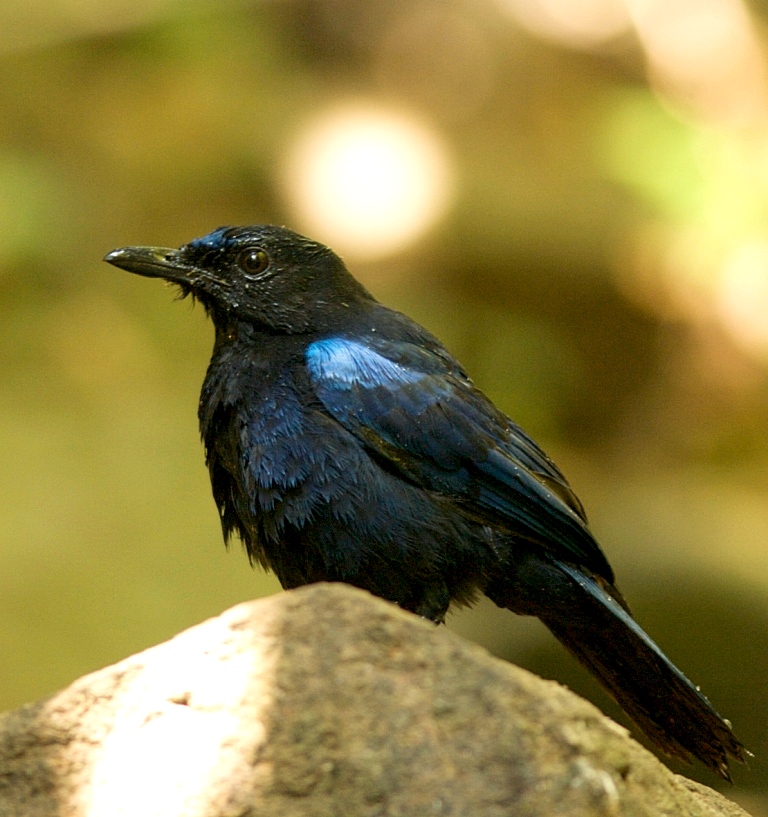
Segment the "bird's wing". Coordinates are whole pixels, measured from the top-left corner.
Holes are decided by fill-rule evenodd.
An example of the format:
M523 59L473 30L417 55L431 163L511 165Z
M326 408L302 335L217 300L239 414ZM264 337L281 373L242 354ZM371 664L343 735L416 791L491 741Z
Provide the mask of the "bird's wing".
M327 412L368 446L372 454L416 484L453 500L462 512L480 522L537 542L563 558L585 565L611 581L612 571L587 527L582 507L558 469L531 439L477 391L455 361L443 349L428 349L414 343L386 341L380 338L358 339L338 336L313 342L307 348L306 361L313 389Z

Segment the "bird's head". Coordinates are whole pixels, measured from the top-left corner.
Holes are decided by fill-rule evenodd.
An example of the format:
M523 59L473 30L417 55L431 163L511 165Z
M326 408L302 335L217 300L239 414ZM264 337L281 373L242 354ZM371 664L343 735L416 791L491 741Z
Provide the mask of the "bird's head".
M222 227L177 249L150 247L126 247L110 252L104 260L118 267L143 276L162 278L179 286L183 296L190 295L202 303L220 330L234 320L245 321L272 332L293 333L316 331L333 322L333 317L362 300L371 300L371 296L349 273L340 258L326 247L285 228L267 225L244 227Z

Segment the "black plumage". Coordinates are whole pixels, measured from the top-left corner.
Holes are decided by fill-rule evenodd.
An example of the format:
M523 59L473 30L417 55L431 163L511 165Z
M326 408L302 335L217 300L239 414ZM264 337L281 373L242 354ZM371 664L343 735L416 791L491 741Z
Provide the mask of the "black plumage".
M405 316L381 305L352 277L332 250L281 227L221 228L176 250L135 247L114 250L105 260L128 271L169 280L202 303L215 324L215 344L198 407L213 491L226 540L238 533L252 561L274 571L285 589L317 581L342 581L361 587L435 622L442 621L451 603L470 603L481 593L516 613L536 616L594 673L641 728L665 752L688 760L692 754L726 778L729 757L743 761L745 751L729 726L632 619L606 559L588 527L583 508L559 469L530 437L477 390L461 366L431 334Z

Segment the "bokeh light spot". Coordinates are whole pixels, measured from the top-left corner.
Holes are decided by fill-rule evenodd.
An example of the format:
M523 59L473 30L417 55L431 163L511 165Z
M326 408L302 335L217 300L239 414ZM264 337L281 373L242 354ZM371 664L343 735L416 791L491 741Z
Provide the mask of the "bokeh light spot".
M418 238L444 215L453 196L453 168L442 140L435 131L416 119L399 112L364 104L347 104L332 109L307 126L289 150L285 163L284 180L285 193L301 229L332 246L342 254L356 259L369 260L397 252Z
M768 359L768 242L748 242L733 252L722 267L715 304L723 325L736 342L749 352Z
M663 96L681 103L707 119L732 124L744 123L763 117L766 107L766 66L757 31L741 0L677 0L673 4L663 0L624 0L649 63L651 81Z
M536 36L576 48L590 48L623 35L631 29L631 21L625 3L620 0L539 0L499 0L500 4L512 15L519 24Z

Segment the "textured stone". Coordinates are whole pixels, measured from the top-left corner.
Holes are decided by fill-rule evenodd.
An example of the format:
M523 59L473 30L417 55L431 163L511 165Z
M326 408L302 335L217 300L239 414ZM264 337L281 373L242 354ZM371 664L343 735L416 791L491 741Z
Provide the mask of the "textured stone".
M565 817L653 817L678 815L743 817L745 812L711 790L675 775L595 708L562 687L489 656L484 650L359 591L342 585L316 585L236 607L160 645L79 680L57 695L0 717L0 815L39 817L278 817L496 817L538 815Z

